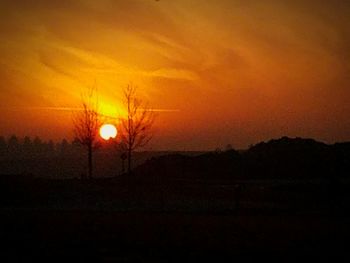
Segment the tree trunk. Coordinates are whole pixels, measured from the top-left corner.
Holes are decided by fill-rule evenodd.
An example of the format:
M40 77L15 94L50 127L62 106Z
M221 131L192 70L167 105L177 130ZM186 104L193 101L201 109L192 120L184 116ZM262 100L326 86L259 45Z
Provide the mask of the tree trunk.
M126 173L125 172L125 161L123 158L122 163L122 174Z
M91 179L92 179L92 171L93 167L91 166L93 166L92 161L92 147L90 144L88 147L88 178Z
M128 158L127 156L128 162L128 174L130 177L131 171L131 157L132 153L131 155L131 149L128 149Z

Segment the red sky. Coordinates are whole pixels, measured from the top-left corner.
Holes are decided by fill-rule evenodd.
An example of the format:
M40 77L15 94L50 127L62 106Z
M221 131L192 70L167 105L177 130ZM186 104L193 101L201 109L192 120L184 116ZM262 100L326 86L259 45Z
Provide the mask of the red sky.
M122 89L131 82L138 86L140 94L153 108L167 110L158 114L154 139L149 147L153 149L202 150L223 147L229 143L240 149L262 140L284 136L311 137L328 142L350 140L350 18L350 3L346 1L248 1L220 0L216 1L194 0L116 0L38 1L0 0L0 98L1 102L0 135L7 136L12 134L37 136L56 140L72 137L71 108L78 107L81 93L86 87L97 85L100 95L101 111L105 114L116 116L121 112Z

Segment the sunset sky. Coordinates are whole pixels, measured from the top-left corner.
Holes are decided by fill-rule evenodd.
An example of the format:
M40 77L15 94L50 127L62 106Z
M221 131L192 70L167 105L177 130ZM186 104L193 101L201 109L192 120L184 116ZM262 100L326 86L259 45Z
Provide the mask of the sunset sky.
M155 109L159 109L154 138L149 149L200 150L210 150L230 143L236 148L244 148L259 141L284 136L310 137L327 142L350 140L350 1L248 0L79 0L0 0L0 125L0 135L39 136L46 139L72 138L72 108L79 107L80 95L86 87L97 85L102 114L117 116L121 111L122 89L131 82L139 87L139 93Z

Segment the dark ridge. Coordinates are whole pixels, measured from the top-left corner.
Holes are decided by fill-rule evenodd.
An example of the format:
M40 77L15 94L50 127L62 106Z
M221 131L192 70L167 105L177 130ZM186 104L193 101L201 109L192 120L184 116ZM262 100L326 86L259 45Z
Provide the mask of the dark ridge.
M257 179L327 179L331 176L344 177L349 170L350 143L339 143L330 145L310 139L281 137L281 138L259 143L245 151L241 152L234 150L219 152L211 152L192 157L176 154L172 154L154 158L137 167L134 171L137 177L136 181L149 181L189 180L212 181L227 181Z

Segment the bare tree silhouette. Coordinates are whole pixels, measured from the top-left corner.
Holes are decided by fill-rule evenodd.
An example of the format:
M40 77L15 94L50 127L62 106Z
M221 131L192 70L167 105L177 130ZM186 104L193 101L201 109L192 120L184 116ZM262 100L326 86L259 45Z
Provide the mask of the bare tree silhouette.
M98 103L97 92L96 88L89 88L88 91L81 96L81 109L75 112L73 116L74 132L75 135L80 144L85 147L87 151L88 173L88 178L91 179L92 177L93 164L92 160L93 151L98 147L98 143L97 143L99 127L101 126L100 116L98 112Z
M151 128L152 128L155 119L155 115L153 110L148 107L136 94L137 87L130 84L124 89L124 104L127 111L127 117L121 120L120 130L121 128L120 136L121 146L126 154L127 160L127 171L129 175L131 173L132 159L132 155L134 151L147 145L152 138Z

